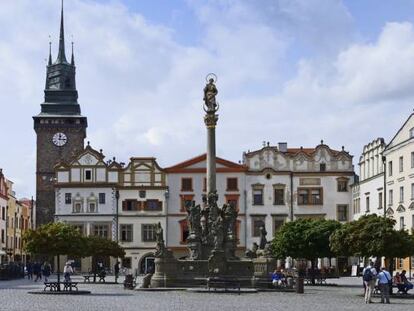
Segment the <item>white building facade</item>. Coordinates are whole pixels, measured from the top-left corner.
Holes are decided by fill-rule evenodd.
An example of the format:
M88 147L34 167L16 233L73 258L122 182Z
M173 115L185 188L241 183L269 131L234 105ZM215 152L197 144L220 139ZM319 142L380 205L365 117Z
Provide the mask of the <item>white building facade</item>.
M414 114L411 114L403 125L392 139L383 152L386 164L385 170L386 192L386 215L396 220L396 229L410 230L414 229ZM414 257L409 258L403 258L397 259L396 265L396 269L400 270L404 269L408 271L413 269L414 265Z
M254 241L259 244L260 234L260 227L264 226L268 234L267 237L270 241L285 221L290 221L300 218L320 218L337 220L343 222L350 221L350 210L352 199L352 193L350 187L354 179L354 174L351 155L343 149L339 152L322 143L314 148L288 148L286 143L280 143L276 146L265 145L262 149L244 153L243 158L243 163L248 169L246 177L246 212L247 246L252 245Z

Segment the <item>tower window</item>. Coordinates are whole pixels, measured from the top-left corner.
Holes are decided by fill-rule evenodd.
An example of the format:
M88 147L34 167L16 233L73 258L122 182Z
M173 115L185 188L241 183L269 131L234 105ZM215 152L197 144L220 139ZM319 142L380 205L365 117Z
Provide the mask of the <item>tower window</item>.
M68 77L65 81L65 86L66 88L70 88L71 86L71 79L69 78Z

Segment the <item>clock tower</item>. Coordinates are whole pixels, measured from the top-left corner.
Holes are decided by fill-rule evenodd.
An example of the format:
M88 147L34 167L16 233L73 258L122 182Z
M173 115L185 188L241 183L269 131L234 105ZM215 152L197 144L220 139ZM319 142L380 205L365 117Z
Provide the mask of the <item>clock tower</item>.
M65 48L63 10L63 0L62 5L60 29L59 48L58 55L56 61L52 63L51 48L51 44L49 44L49 58L47 68L45 91L45 97L44 101L41 105L41 113L33 117L34 121L34 127L37 137L36 172L36 223L39 225L54 221L55 207L55 200L54 183L55 179L54 166L61 161L68 161L76 154L84 149L84 140L86 136L87 118L81 115L80 105L78 103L78 93L76 89L75 73L76 69L75 64L72 43L72 54L70 63L66 60Z

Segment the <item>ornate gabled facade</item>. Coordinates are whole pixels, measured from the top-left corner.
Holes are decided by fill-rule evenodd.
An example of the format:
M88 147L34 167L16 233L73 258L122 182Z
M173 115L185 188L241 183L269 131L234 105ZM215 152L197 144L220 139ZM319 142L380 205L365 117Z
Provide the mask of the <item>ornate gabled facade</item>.
M167 226L168 230L166 245L173 250L176 256L178 257L187 255L186 241L188 234L186 205L194 201L202 206L204 204L202 198L206 193L207 189L206 180L206 153L165 169L167 176L167 181L169 189L168 198L168 222ZM234 204L238 210L237 233L238 242L237 246L239 255L244 251L246 246L245 195L245 176L247 168L243 165L238 164L218 157L216 157L216 171L217 193L219 194L218 205L221 206L225 203Z
M165 172L158 164L155 158L149 157L133 157L125 168L121 170L120 182L118 186L120 206L119 213L119 241L126 251L126 255L123 261L123 266L128 268L137 273L146 273L154 270L154 254L156 245L155 238L155 226L160 222L163 228L167 228L167 204L166 199L168 191Z
M333 150L322 142L314 148L288 148L286 143L280 143L276 146L272 146L268 143L261 149L243 154L243 164L249 168L246 174L246 208L248 245L259 242L260 232L260 227L265 226L270 240L285 221L293 220L299 218L320 218L333 219L345 222L350 220L351 193L349 185L353 183L354 175L351 155L343 149L339 151Z
M353 200L352 209L352 219L356 220L363 215L374 213L380 215L384 215L384 172L382 155L386 145L383 138L378 138L363 147L363 151L359 160L359 180L352 185Z
M118 183L119 173L118 168L114 170L113 168L118 166L116 162L109 163L104 161L104 156L101 151L94 150L88 143L84 150L67 162L63 161L57 164L55 168L57 178L55 184L55 204L56 208L55 217L55 221L62 221L74 225L85 235L95 235L114 240L117 238L117 208L118 204L116 187ZM86 272L93 266L90 258L86 258L81 260L77 258L72 258L75 262L75 266ZM102 258L102 260L108 267L111 264L108 258Z
M49 61L47 67L47 71L45 87L45 96L44 101L41 105L41 113L33 117L34 123L34 127L37 137L36 174L36 198L37 204L36 215L37 223L42 224L53 221L53 216L55 212L54 201L55 203L53 184L55 176L54 169L55 164L63 160L67 162L73 155L83 150L86 135L87 119L81 113L76 86L75 76L76 70L72 47L72 58L70 63L66 60L65 49L64 27L63 16L63 8L62 6L58 57L55 62L52 62L51 49L49 52Z

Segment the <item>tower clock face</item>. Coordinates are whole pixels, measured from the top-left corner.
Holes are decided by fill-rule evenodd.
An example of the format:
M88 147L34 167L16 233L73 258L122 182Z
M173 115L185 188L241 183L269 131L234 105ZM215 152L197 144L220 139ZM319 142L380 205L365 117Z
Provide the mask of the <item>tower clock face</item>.
M59 147L60 147L64 146L67 142L67 136L63 133L59 132L55 134L54 135L52 139L53 144Z

